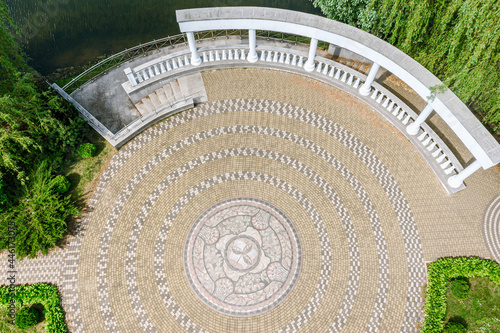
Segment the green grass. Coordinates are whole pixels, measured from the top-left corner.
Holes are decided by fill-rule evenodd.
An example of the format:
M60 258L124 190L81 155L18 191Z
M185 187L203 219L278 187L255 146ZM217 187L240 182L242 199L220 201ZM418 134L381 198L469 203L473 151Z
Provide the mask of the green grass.
M71 186L69 190L65 195L69 194L77 206L82 212L85 207L86 203L90 198L100 176L117 150L93 129L86 135L86 141L95 144L97 149L95 155L90 158L81 158L75 151L71 155L67 157L67 164L63 167L63 172L70 182ZM74 223L72 220L68 226L68 234L72 234Z
M469 278L470 288L471 286L469 297L463 300L457 300L448 288L447 294L447 305L445 319L445 324L450 320L460 322L466 326L469 332L474 333L478 332L485 333L500 333L500 286L494 283L486 277Z

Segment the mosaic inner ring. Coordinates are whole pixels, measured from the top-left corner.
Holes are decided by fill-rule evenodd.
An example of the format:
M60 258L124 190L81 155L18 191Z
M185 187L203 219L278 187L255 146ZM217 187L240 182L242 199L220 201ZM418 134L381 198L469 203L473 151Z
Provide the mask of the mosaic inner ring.
M301 262L301 247L297 233L289 219L275 207L259 199L247 198L238 198L223 201L213 206L197 219L188 236L184 252L184 263L186 275L193 289L208 305L221 312L232 315L255 315L271 309L282 301L288 294L297 280Z
M255 127L253 128L245 126L241 126L243 127L235 128L231 128L233 129L227 131L228 133L232 131L236 132L234 133L239 133L247 131L252 132L252 131L258 133L269 135L275 135L281 137L285 137L288 135L289 140L293 140L291 135L290 133L275 131L273 133L273 129L267 128L259 128ZM234 107L233 101L229 101L228 105L220 105L218 102L219 105L214 106L217 108L222 107L220 108L226 112L230 112L231 108L233 110L241 109L245 109L249 106L244 105L245 101L242 106L238 105L237 107ZM380 168L380 164L374 159L362 146L360 150L362 156L366 159L367 157L369 160L368 164L369 162L373 167L373 165L378 168ZM138 147L143 143L139 142L134 142L134 147L129 149L123 150L123 154L129 154L131 155L130 149L140 148ZM241 150L232 153L236 155L235 156L248 154L249 155L253 155L254 153L249 151L244 152ZM378 175L380 175L382 178L384 182L389 182L390 184L390 177L385 177L384 172L380 173L380 171L377 171ZM379 284L380 284L379 288L383 291L386 287L386 286L383 281L385 280L381 276ZM214 135L220 135L222 131L223 133L227 129L221 128L217 128L219 129L214 129L214 133L217 133ZM161 134L161 132L165 130L164 128L156 128L153 137L157 135ZM370 321L375 329L376 330L378 318L375 315L374 320L370 320ZM270 157L274 159L278 159L282 160L287 157L285 156L281 156L275 155L271 157L269 154L268 158ZM131 262L127 254L127 266L133 265L133 259ZM346 140L350 140L352 139L347 136L346 137L344 132L341 136L343 140L348 139ZM376 219L375 217L372 221L374 228L373 230L376 232ZM300 144L307 145L307 142L306 142L300 138L298 138L298 142L300 142ZM134 233L130 239L129 244L129 245L134 243L133 239L136 237ZM134 177L134 178L133 182L137 184L140 180L140 178ZM395 201L399 207L398 208L399 211L401 211L401 205L400 207L401 202ZM365 208L369 206L369 201L367 201L362 199L362 201L366 203ZM203 139L203 135L207 134L206 133L204 134L196 134L199 138ZM363 191L361 191L359 195L360 199L364 197ZM280 105L273 105L272 111L273 110L277 109L273 107L283 107ZM125 195L120 201L123 202L127 200ZM260 156L265 152L261 151L255 154L259 155ZM378 303L381 309L385 308L383 304ZM395 195L391 193L392 198L397 197L397 190ZM119 210L115 210L113 214L119 214ZM337 328L341 328L341 326L336 328L332 328L332 332L337 330ZM133 186L126 191L127 192L133 190ZM135 247L133 246L126 248L131 250ZM349 178L349 172L344 175L348 178ZM290 326L292 331L294 330L295 326ZM386 273L383 269L381 272L382 274L386 274ZM215 112L214 111L214 109L211 109L209 113ZM384 263L384 260L381 259L379 263ZM356 144L354 144L353 147L360 147ZM290 160L291 161L286 163L295 163L294 161ZM356 190L360 187L357 185L355 185ZM277 112L279 113L284 110L278 110ZM305 111L299 109L298 112L300 112ZM107 327L109 328L107 329L111 329L112 325ZM104 303L103 308L106 308L106 305ZM148 168L144 168L146 173ZM369 215L372 219L373 215L373 214ZM312 149L316 149L318 148L314 148L311 144ZM402 212L404 213L404 204ZM380 313L381 312L373 310L375 311L374 312ZM200 163L204 163L202 159ZM144 326L140 325L144 328L148 326ZM222 152L217 152L218 155ZM251 128L250 131L246 129ZM308 119L312 120L314 119L310 118ZM186 121L184 118L182 121ZM230 179L232 178L228 178L228 182ZM112 232L112 229L110 229L110 232ZM383 246L379 249L383 249ZM197 112L196 108L194 111ZM187 115L189 116L187 117L191 116L193 115ZM340 171L339 167L337 169ZM138 231L140 232L140 227ZM320 152L320 154L324 154L322 153ZM134 306L134 310L135 312L135 308ZM236 175L232 176L235 177ZM238 103L237 100L236 103ZM273 104L272 101L271 104ZM178 148L181 149L181 147ZM331 163L334 164L334 162ZM304 114L303 112L302 115ZM271 133L273 134L268 134ZM379 252L382 253L384 252ZM129 291L131 290L130 288Z

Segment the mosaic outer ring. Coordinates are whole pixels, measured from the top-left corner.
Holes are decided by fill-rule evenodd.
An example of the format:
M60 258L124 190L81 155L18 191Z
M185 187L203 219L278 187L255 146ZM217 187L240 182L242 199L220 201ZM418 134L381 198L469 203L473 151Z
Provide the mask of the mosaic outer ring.
M300 272L302 256L300 241L299 237L293 225L286 215L274 206L267 202L254 198L234 198L222 201L212 206L197 219L190 230L185 243L184 256L184 264L186 277L191 287L196 294L202 301L213 309L222 313L235 316L251 316L260 314L269 311L281 303L289 294L295 285ZM197 279L197 275L194 265L192 253L194 249L194 244L199 236L199 232L204 226L206 222L216 214L229 208L243 205L253 206L265 210L278 220L285 229L289 238L292 251L292 261L290 271L284 284L270 297L261 302L251 306L232 306L222 301L216 299L204 288L202 283ZM253 270L258 263L257 262L246 271ZM239 237L234 235L233 239ZM231 243L228 241L226 247ZM265 270L270 266L268 265Z
M486 209L483 220L483 236L486 242L488 248L493 257L496 262L500 263L500 195L498 195L489 203Z

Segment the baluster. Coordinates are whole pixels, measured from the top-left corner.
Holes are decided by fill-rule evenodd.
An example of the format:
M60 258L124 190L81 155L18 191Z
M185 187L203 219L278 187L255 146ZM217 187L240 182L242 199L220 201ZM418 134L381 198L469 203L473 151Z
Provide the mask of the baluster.
M296 66L297 64L297 55L294 54L292 58L291 64L292 66Z
M266 59L266 61L270 62L271 60L272 62L272 51L268 51Z
M171 65L169 60L167 60L165 61L166 65L167 71L171 71L172 69Z
M322 72L322 74L326 75L328 72L329 65L327 64L326 63Z
M260 57L260 61L265 61L266 57L266 52L267 51L263 50L262 49Z
M239 60L239 54L237 49L235 49L234 52L234 58L235 60Z
M356 89L358 88L361 82L361 79L359 78L357 78L355 82L353 87Z
M284 63L284 52L280 52L279 63Z
M278 52L276 51L274 51L273 62L277 62L278 60Z
M338 69L334 77L335 79L339 80L340 79L341 69Z
M332 66L328 74L328 76L332 77L334 76L335 68L336 67Z
M213 51L209 51L209 61L213 62L214 60L214 56Z
M346 82L347 78L347 72L343 72L345 73L343 74L341 80L342 82Z
M354 76L353 75L349 75L349 77L347 81L348 86L349 85L352 85Z
M161 63L160 61L159 66L160 64L160 69L161 73L165 73L166 71L165 67L162 61Z
M153 71L153 70L152 66L150 66L146 69L148 69L148 73L150 77L154 77L155 75Z
M304 62L303 61L303 56L299 56L299 58L297 66L299 67L303 67Z
M316 72L321 73L323 64L322 62L318 62L318 66L316 68Z
M173 58L171 59L172 63L173 69L177 69L178 67L178 66L175 59Z
M290 63L290 53L286 53L286 55L285 64L289 65Z
M215 53L215 59L216 61L220 61L221 60L220 58L220 54L219 50L216 50Z
M227 60L227 53L225 49L222 51L222 60Z
M202 54L203 58L203 62L205 63L208 62L208 59L206 51L205 50Z
M156 75L160 75L161 73L159 70L158 66L156 65L158 64L154 64L153 68L154 67L155 76Z

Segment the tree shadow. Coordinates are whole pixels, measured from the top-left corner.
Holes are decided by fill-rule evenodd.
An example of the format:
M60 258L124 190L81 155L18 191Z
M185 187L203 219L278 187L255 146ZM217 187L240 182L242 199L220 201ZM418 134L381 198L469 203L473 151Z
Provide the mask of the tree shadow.
M464 318L459 316L453 316L455 317L451 317L448 321L449 322L454 322L462 324L467 330L467 324Z

